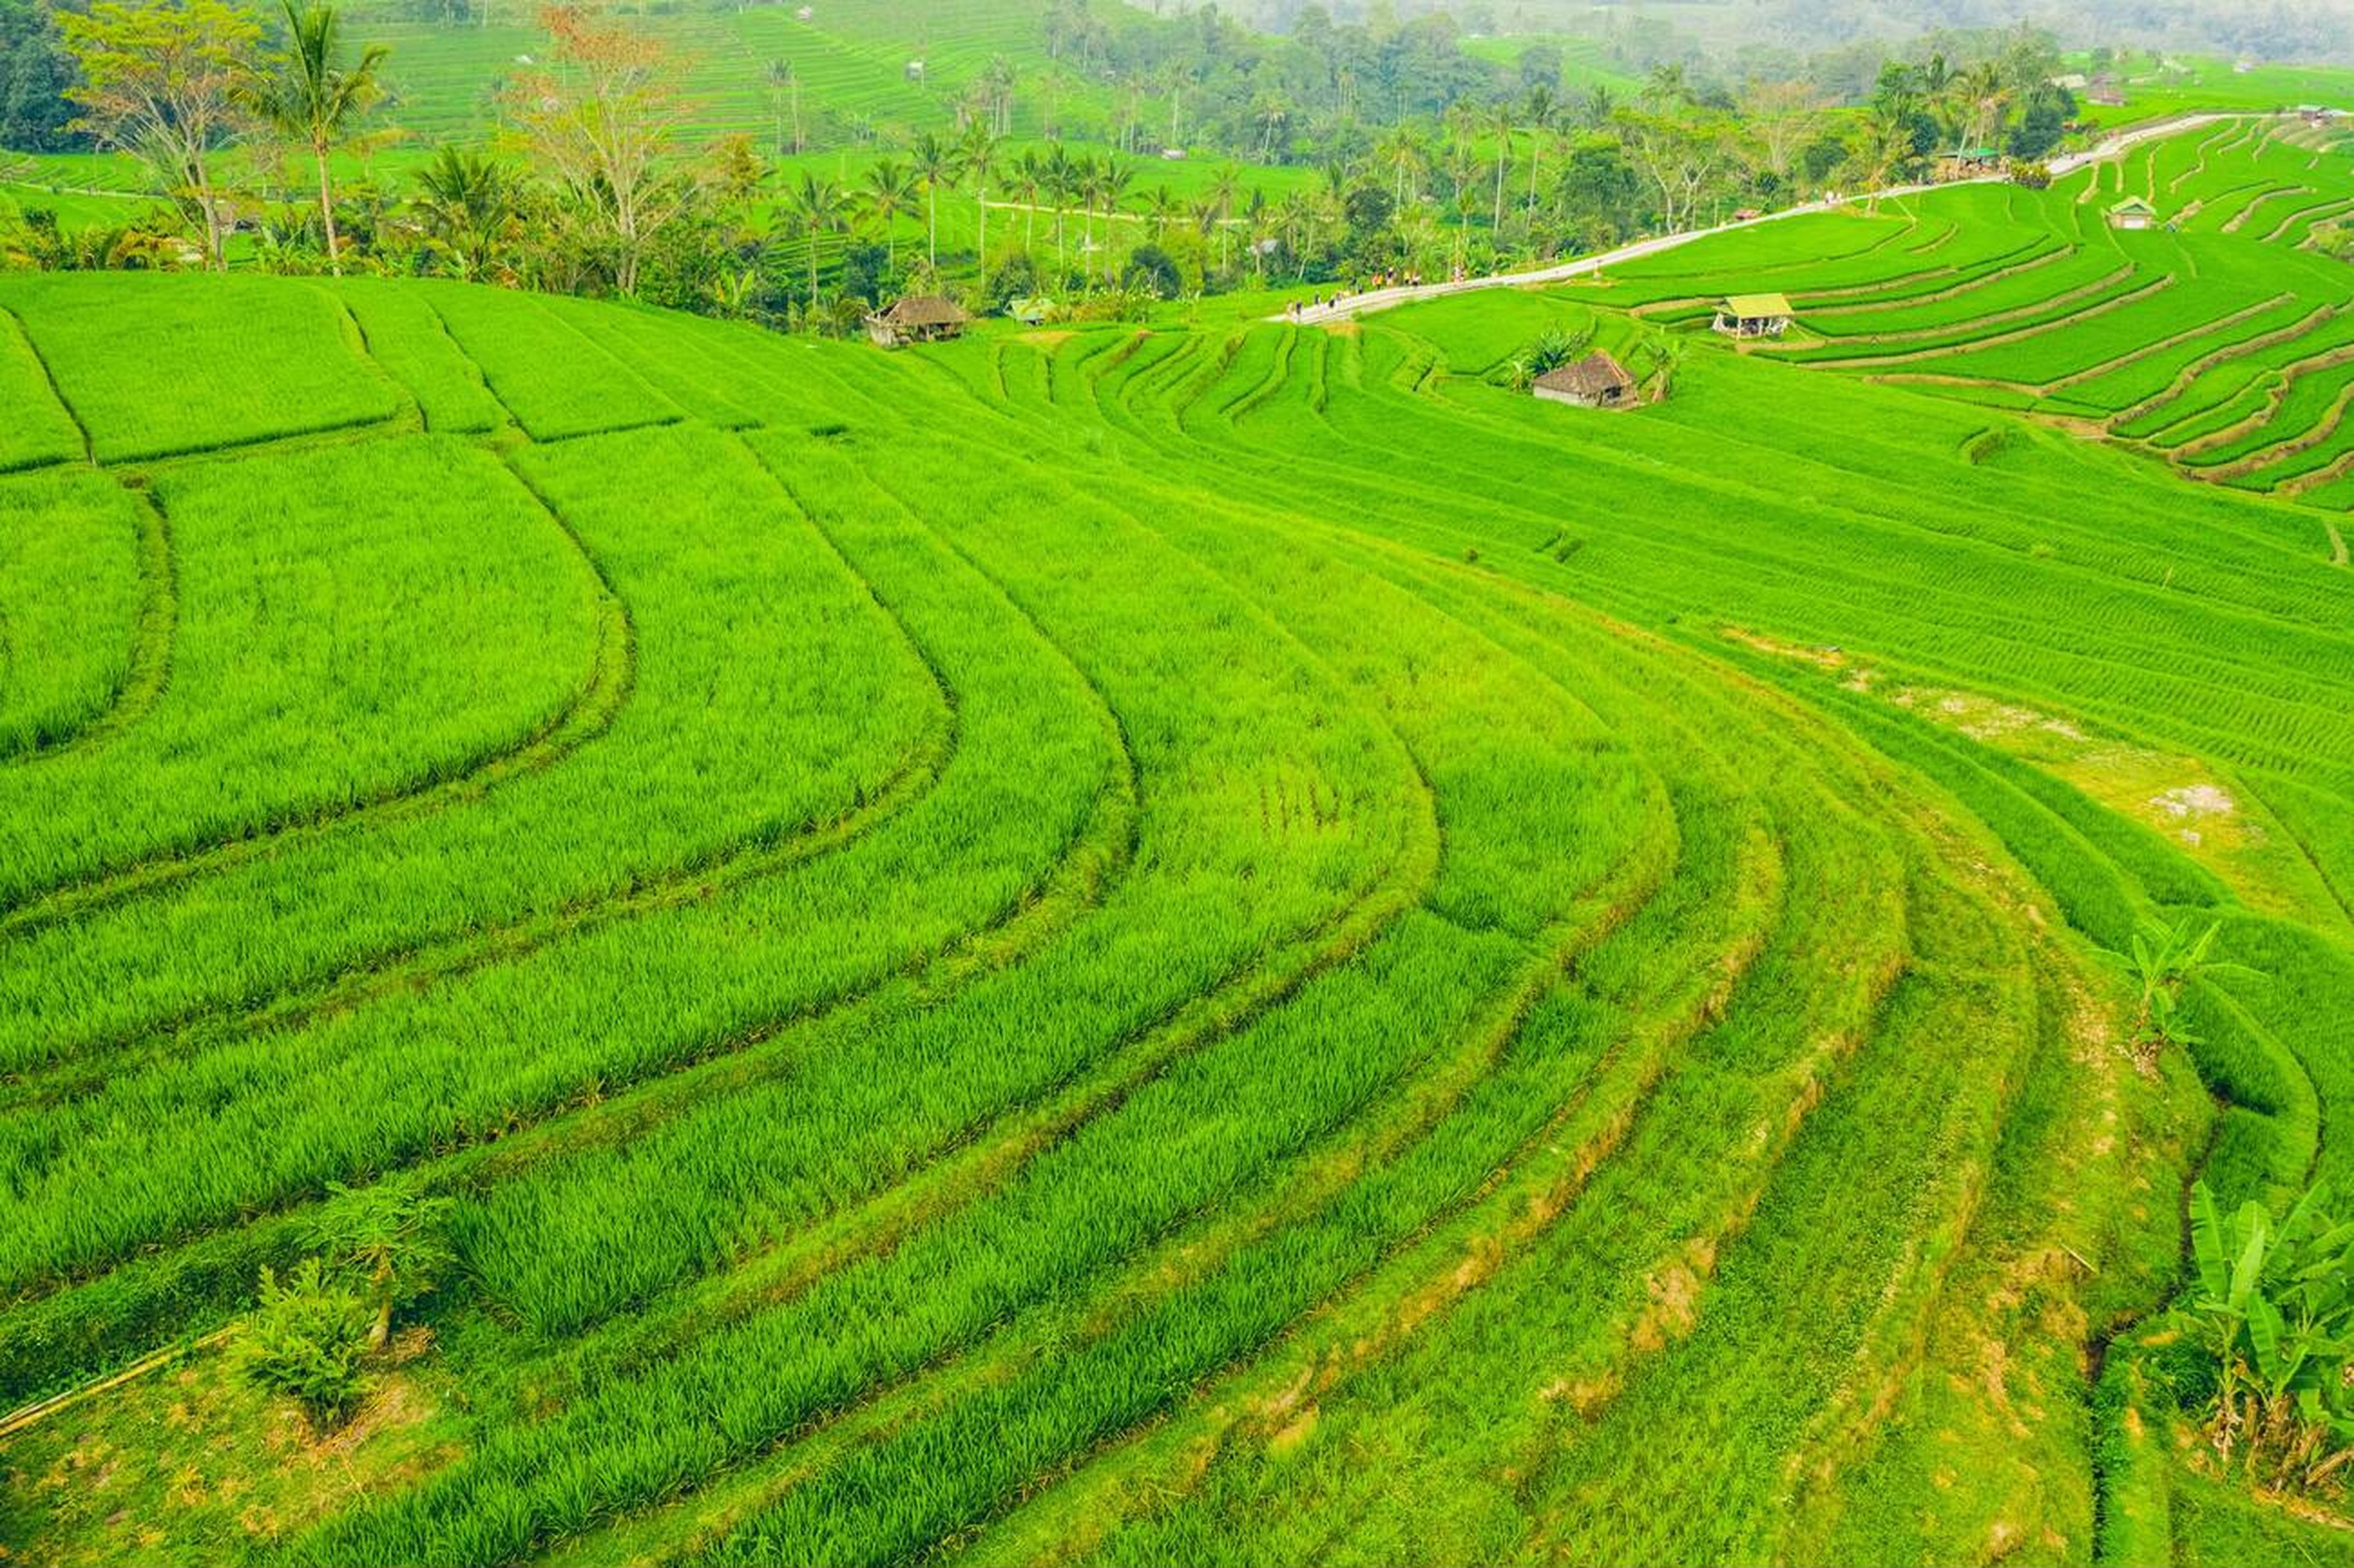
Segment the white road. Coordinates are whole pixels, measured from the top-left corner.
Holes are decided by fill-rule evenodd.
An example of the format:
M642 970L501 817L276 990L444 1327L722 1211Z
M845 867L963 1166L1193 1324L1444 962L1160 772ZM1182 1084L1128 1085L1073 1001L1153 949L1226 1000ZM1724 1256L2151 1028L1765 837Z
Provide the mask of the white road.
M1832 201L1815 201L1780 209L1744 223L1731 223L1648 238L1612 250L1535 270L1372 291L1315 307L1303 307L1296 318L1288 313L1267 318L1274 321L1330 322L1419 301L1478 290L1539 285L1574 279L1738 228L1830 210L1875 199L1872 192ZM2089 150L2055 158L2048 166L2055 179L2098 161L2116 157L2140 143L2231 120L2276 118L2266 114L2212 112L2180 116L2119 132ZM1879 191L1876 199L1890 200L1944 187L1932 184L1914 184ZM1945 183L2000 183L2004 176L1986 176L1975 181Z

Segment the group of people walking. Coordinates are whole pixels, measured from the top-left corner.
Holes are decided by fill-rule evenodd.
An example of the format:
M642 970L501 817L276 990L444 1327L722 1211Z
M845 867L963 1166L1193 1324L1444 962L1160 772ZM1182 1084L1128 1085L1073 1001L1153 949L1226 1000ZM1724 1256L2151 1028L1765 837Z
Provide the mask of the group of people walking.
M1292 320L1299 320L1305 312L1322 309L1328 305L1337 306L1360 293L1371 293L1395 288L1418 288L1424 286L1426 279L1418 270L1383 269L1370 275L1363 289L1354 291L1344 286L1336 288L1329 297L1320 291L1313 294L1309 302L1291 301L1286 308ZM1460 282L1467 275L1464 268L1458 265L1453 269L1452 281Z

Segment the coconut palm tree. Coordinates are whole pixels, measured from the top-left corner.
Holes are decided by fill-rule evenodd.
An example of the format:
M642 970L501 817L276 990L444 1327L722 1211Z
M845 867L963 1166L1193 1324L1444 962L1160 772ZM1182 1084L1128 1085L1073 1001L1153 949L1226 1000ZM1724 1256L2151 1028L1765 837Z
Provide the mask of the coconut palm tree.
M410 203L429 242L451 261L459 277L477 279L490 270L500 238L517 211L516 185L509 170L493 156L444 144L416 177L420 194Z
M957 147L935 132L926 132L917 137L911 151L914 175L923 186L926 196L928 225L928 256L930 265L937 271L937 197L939 187L954 181L958 165Z
M1490 113L1489 127L1498 138L1498 148L1491 228L1500 233L1502 223L1505 177L1518 120L1516 109L1507 101L1493 105Z
M813 305L818 296L818 245L822 235L840 231L845 225L853 207L850 196L840 185L811 172L803 171L799 184L787 189L783 216L790 227L802 239L808 249L810 299Z
M1044 187L1053 207L1058 271L1067 270L1066 217L1066 209L1076 193L1079 181L1080 164L1059 143L1049 146L1044 162Z
M1024 209L1024 254L1034 249L1035 208L1046 183L1047 172L1045 161L1034 150L1024 150L1014 162L1009 175L1009 184L1013 193L1021 202Z
M377 72L388 52L383 45L367 45L349 66L344 65L339 15L332 5L300 5L296 0L280 0L286 25L286 52L273 60L269 73L252 75L240 85L238 95L245 109L285 137L308 148L314 160L330 270L340 276L340 249L332 193L330 154L352 129L355 122L382 96Z
M885 156L867 168L860 196L867 212L881 224L886 241L886 264L896 270L896 229L897 220L914 209L917 179L907 164L896 158Z
M1561 117L1562 106L1550 88L1540 82L1530 89L1522 106L1522 119L1532 132L1532 149L1529 186L1526 208L1530 220L1533 222L1538 196L1539 172L1544 144Z
M1867 216L1876 216L1882 189L1890 184L1899 170L1915 154L1911 128L1901 119L1890 115L1876 117L1865 126L1864 140L1858 152L1859 164L1871 193L1867 202Z
M1382 138L1375 147L1375 158L1380 166L1389 171L1393 177L1393 194L1397 206L1403 207L1419 196L1418 177L1427 164L1419 136L1411 125L1401 122Z
M973 181L978 217L978 258L984 286L988 276L987 230L988 188L1001 145L985 122L976 119L956 148L956 169L960 175Z
M1222 272L1228 265L1228 228L1226 220L1230 217L1242 184L1241 171L1235 164L1229 162L1217 168L1213 176L1207 198L1215 215L1215 223L1220 247L1220 264Z
M1164 183L1145 195L1143 198L1145 208L1156 239L1164 238L1171 225L1183 213L1182 200Z

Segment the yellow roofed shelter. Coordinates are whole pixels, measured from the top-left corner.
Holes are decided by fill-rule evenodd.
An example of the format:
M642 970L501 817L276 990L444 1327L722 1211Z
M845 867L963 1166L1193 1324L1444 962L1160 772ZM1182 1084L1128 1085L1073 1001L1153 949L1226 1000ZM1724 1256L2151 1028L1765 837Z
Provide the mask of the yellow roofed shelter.
M1717 333L1739 339L1781 336L1790 326L1794 313L1787 297L1780 293L1733 294L1720 303L1712 326Z

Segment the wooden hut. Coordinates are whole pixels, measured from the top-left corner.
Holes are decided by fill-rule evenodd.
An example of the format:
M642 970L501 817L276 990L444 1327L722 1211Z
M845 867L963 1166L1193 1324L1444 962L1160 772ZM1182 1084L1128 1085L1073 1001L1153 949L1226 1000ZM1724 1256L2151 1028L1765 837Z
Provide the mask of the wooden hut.
M1781 336L1790 326L1794 311L1784 294L1730 295L1718 307L1712 325L1716 333L1741 339Z
M2107 216L2111 226L2121 230L2143 230L2154 227L2158 219L2157 210L2150 202L2139 196L2128 196L2108 208Z
M970 319L968 313L952 301L938 295L908 295L897 300L887 310L867 315L865 322L872 341L879 346L894 348L915 343L940 341L959 337Z
M1636 380L1621 364L1607 352L1597 350L1573 363L1560 366L1535 378L1531 388L1536 397L1587 408L1619 408L1635 407L1640 400Z

